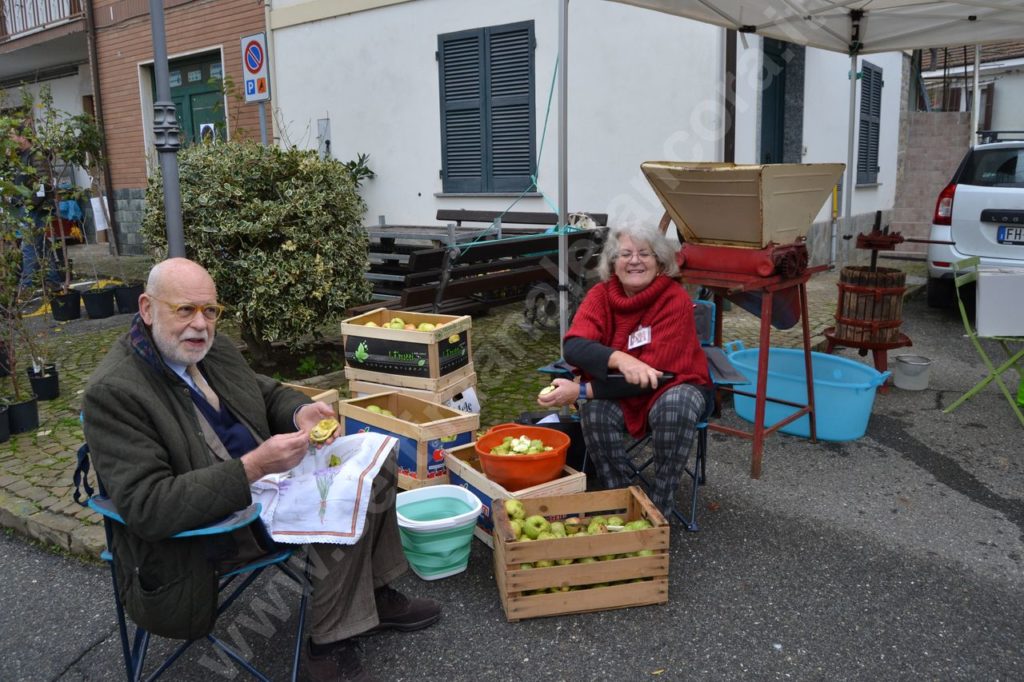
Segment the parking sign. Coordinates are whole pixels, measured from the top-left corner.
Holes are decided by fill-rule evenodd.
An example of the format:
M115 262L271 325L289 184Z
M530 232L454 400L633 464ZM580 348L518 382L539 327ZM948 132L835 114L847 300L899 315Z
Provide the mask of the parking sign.
M269 76L269 63L264 32L241 38L242 61L244 82L245 99L246 103L270 100Z

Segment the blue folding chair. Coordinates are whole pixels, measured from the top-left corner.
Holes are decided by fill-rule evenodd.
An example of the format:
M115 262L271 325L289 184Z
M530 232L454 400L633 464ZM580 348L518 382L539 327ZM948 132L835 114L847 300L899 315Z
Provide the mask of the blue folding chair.
M171 652L152 673L144 676L144 669L151 633L136 624L132 629L120 600L116 566L117 558L113 552L112 532L113 524L126 524L107 496L97 475L98 493L89 482L90 462L88 444L83 444L78 451L78 463L73 476L74 501L97 512L103 518L107 547L100 557L109 564L126 676L132 682L158 679L197 639L184 641ZM301 592L290 679L294 682L298 674L310 580L310 564L307 556L301 575L288 564L295 550L274 548L264 556L220 576L218 590L221 596L217 611L218 618L269 567L275 567L298 584ZM261 504L255 503L212 524L173 535L179 539L224 535L252 524L254 532L260 534L261 545L274 546L260 519ZM258 680L269 682L270 678L254 666L249 660L221 638L211 633L204 638Z

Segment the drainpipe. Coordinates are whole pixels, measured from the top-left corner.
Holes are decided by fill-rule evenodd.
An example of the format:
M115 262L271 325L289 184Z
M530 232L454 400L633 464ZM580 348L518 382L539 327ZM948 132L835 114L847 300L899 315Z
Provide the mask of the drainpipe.
M278 138L277 120L274 114L274 96L277 92L276 65L276 57L269 62L270 74L269 72L271 97L270 102L270 142L275 145ZM271 0L264 0L265 28L268 56L268 60L275 56L275 48L274 33L271 28ZM268 141L264 139L263 144L266 145Z
M99 81L98 52L96 42L96 29L94 21L94 13L93 0L86 0L83 4L84 8L88 41L88 47L95 120L102 133L101 138L102 170L104 178L103 184L107 195L99 197L102 209L105 199L112 196L113 189L106 136L103 120L103 111L101 90ZM109 247L112 254L120 256L117 219L114 210L107 210L107 218L110 241ZM112 198L107 205L112 205Z
M979 142L978 131L981 122L980 115L980 105L981 101L980 86L980 56L981 50L980 45L975 45L974 50L973 88L971 110L970 146L973 147Z

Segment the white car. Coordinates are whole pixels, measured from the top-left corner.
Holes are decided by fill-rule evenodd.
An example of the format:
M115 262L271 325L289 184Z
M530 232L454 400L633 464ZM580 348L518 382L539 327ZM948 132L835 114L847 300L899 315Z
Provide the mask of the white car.
M931 307L947 307L955 301L952 263L966 257L979 256L982 267L1024 267L1024 130L1011 133L999 133L997 139L1008 136L1017 137L1015 141L999 141L975 146L964 157L950 182L938 195L929 240L952 243L928 244L928 265L927 302Z

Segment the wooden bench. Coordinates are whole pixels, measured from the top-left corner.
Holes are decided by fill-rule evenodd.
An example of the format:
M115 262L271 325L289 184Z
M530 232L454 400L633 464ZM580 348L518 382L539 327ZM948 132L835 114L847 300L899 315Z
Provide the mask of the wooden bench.
M554 286L558 280L558 233L539 233L535 230L525 235L481 238L471 241L385 253L371 252L375 261L368 276L375 284L375 301L349 310L354 315L379 307L458 314L472 314L482 312L493 303L521 300L530 286L547 283ZM581 283L588 269L593 267L606 233L604 228L567 233L570 278ZM379 228L371 228L371 233L383 234Z

